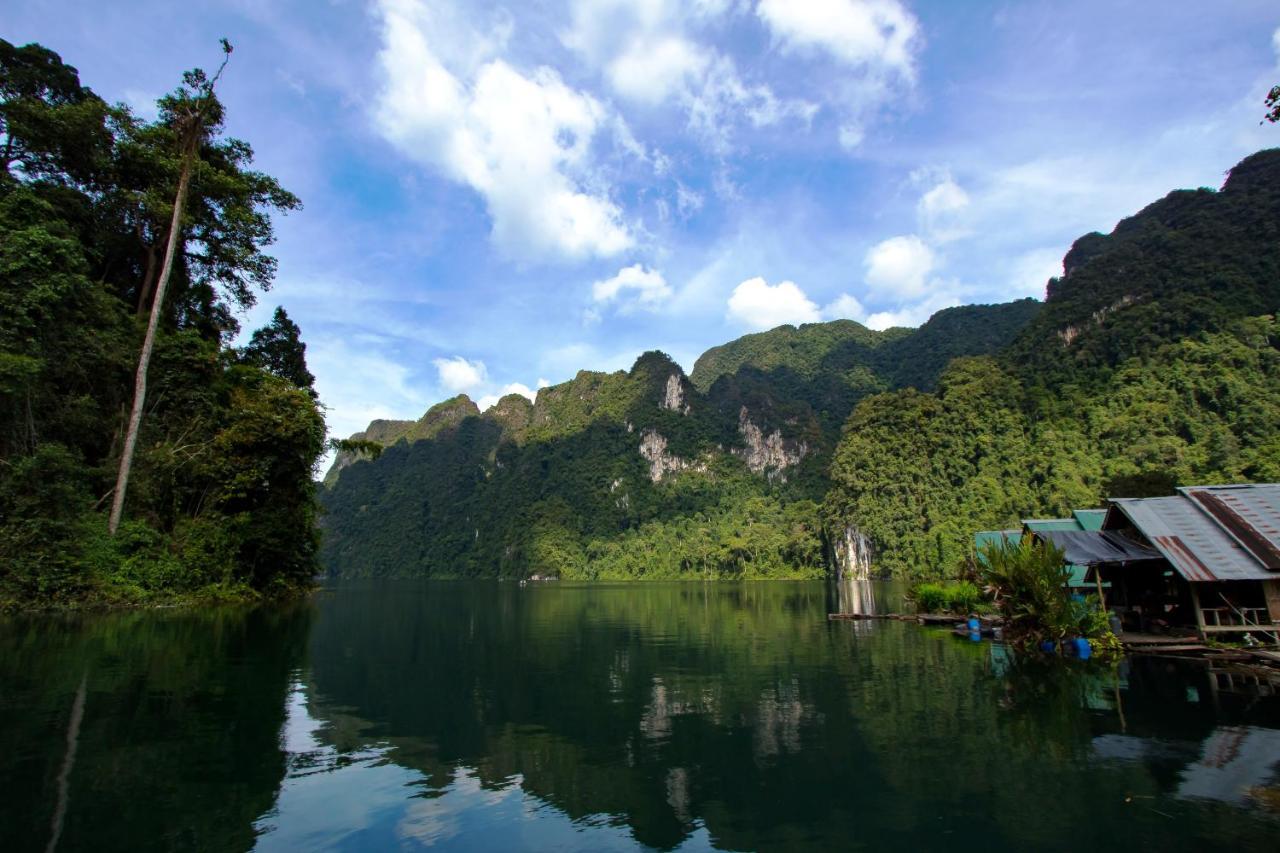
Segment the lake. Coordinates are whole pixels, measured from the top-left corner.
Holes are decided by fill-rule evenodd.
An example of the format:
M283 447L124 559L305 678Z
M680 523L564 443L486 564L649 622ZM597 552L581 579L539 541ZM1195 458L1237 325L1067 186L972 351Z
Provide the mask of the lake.
M880 607L896 606L900 592L887 584L856 589L818 583L554 584L387 582L336 586L294 605L8 618L0 624L0 843L4 850L62 850L724 850L958 850L1276 850L1280 829L1280 701L1258 685L1153 658L1109 665L1013 660L1002 648L899 622L828 622L824 614L872 594Z

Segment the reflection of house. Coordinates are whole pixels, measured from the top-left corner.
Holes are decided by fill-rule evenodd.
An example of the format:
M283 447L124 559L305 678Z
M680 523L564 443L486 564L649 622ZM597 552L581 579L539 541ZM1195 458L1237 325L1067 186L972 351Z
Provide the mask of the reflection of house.
M1185 798L1214 799L1242 806L1256 790L1280 784L1280 731L1253 727L1220 727L1204 742L1200 759L1183 770L1178 796Z
M1280 783L1280 731L1255 727L1222 726L1215 729L1196 751L1195 744L1182 741L1111 733L1094 738L1091 749L1095 757L1111 761L1134 762L1184 763L1176 795L1185 799L1215 800L1241 806L1263 791L1272 790Z

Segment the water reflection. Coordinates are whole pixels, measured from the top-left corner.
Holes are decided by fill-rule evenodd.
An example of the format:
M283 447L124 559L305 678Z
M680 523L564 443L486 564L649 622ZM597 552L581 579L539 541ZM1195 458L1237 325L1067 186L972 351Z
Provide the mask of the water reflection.
M0 622L0 835L7 849L45 849L50 838L79 684L86 685L59 849L338 850L414 849L705 850L945 849L980 844L983 850L1273 849L1280 801L1280 707L1270 685L1236 672L1217 672L1149 658L1114 667L1010 658L998 645L957 641L948 631L895 622L827 622L834 605L896 607L894 588L841 589L820 584L660 584L581 587L435 583L354 586L322 595L310 608L189 614L127 614L61 622L46 619Z
M1170 851L1229 837L1239 849L1270 849L1275 827L1259 795L1207 797L1193 792L1205 785L1199 746L1240 727L1269 736L1244 742L1254 792L1273 784L1280 722L1273 702L1218 705L1186 699L1209 689L1192 674L1016 662L989 644L962 644L946 633L898 623L826 623L831 601L871 607L881 589L833 590L806 584L525 588L439 584L390 597L376 589L348 590L325 604L313 635L310 676L297 722L333 770L322 783L291 774L275 811L259 824L268 850L307 845L370 850L388 844L458 849L504 846L530 849L821 849L840 846L947 848L958 839L980 839L987 850L1119 848L1132 831ZM333 798L351 800L359 815L328 810ZM299 827L322 827L299 837Z
M47 616L0 619L0 837L5 850L243 850L255 843L254 820L271 804L287 769L279 740L290 676L303 663L310 613L306 607L263 610L225 609L202 612L115 613L66 618Z

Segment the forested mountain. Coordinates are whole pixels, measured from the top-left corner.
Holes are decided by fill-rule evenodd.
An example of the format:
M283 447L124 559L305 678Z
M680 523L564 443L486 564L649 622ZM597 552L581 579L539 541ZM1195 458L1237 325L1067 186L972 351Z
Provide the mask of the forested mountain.
M377 461L338 460L322 499L327 511L323 561L330 573L345 575L559 575L565 577L752 577L814 575L870 558L877 572L914 576L946 574L966 555L973 531L1098 503L1106 496L1160 493L1176 483L1280 479L1280 242L1280 151L1263 151L1235 167L1222 190L1178 191L1119 224L1110 235L1090 234L1077 241L1065 259L1063 277L1049 282L1047 300L947 309L916 330L872 331L850 321L783 327L715 347L698 359L690 378L661 353L646 354L629 373L580 373L573 381L540 391L535 404L514 395L481 415L465 397L442 403L417 422L376 422L361 436L393 444Z
M878 568L896 573L935 574L947 572L967 550L971 530L1011 525L1020 517L1061 514L1072 508L1095 505L1105 498L1170 493L1176 484L1279 480L1280 471L1280 282L1280 149L1251 155L1232 170L1222 190L1177 191L1119 224L1110 235L1090 234L1078 240L1065 258L1063 278L1051 280L1045 306L1007 350L994 358L953 361L933 394L906 390L865 399L851 415L831 469L833 486L825 505L829 528L863 533L874 544Z
M719 347L700 358L692 379L663 353L647 353L627 373L579 373L574 380L539 391L536 404L512 394L482 415L465 395L436 405L418 421L376 421L356 437L390 445L378 460L354 465L355 455L341 455L327 476L324 563L334 573L362 575L475 575L540 573L574 577L630 577L822 575L829 560L818 504L828 487L826 472L843 421L861 397L901 385L900 374L931 372L940 352L990 353L1009 343L1040 305L1026 300L1006 305L948 309L917 330L872 331L852 321L782 327Z
M323 447L324 423L315 401L298 329L282 310L242 351L227 345L237 330L233 309L249 305L274 276L271 214L296 208L299 201L271 178L251 169L253 155L248 143L220 136L221 109L204 74L191 71L181 87L161 100L158 120L143 122L122 105L110 105L81 84L77 71L39 44L16 47L0 39L0 418L0 605L142 600L190 593L240 596L307 586L315 571L313 467ZM145 329L154 309L158 322L146 404L121 524L114 536L108 530L106 508L112 500ZM184 159L192 166L165 298L155 305ZM203 135L184 146L179 119L197 105L206 118Z

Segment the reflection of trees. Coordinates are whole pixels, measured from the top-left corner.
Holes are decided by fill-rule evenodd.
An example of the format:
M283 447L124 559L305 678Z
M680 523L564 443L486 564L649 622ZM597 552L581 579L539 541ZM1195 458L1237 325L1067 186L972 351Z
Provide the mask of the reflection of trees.
M85 678L85 698L58 849L127 850L165 849L242 850L253 846L253 820L270 805L286 769L278 740L291 671L300 666L309 626L309 607L292 608L170 613L114 613L59 621L47 616L0 623L0 799L0 835L7 850L43 849L48 842L58 774L67 752L65 734L79 682Z
M833 843L940 847L947 839L980 838L990 850L1075 845L1114 849L1119 823L1178 848L1187 838L1219 831L1227 818L1204 812L1175 821L1132 808L1125 798L1171 791L1145 764L1096 764L1091 739L1118 726L1116 714L1090 698L1113 683L1108 670L1099 678L1078 668L1015 669L993 678L988 644L969 644L915 625L826 623L827 594L820 585L790 584L527 588L436 584L415 595L344 597L327 606L314 634L311 711L330 725L322 734L341 750L387 742L394 762L419 770L437 792L467 772L485 789L499 791L516 778L524 790L579 821L606 814L625 819L637 841L665 849L676 846L703 822L718 845L733 849L826 848ZM1127 709L1131 731L1142 726L1141 712Z

